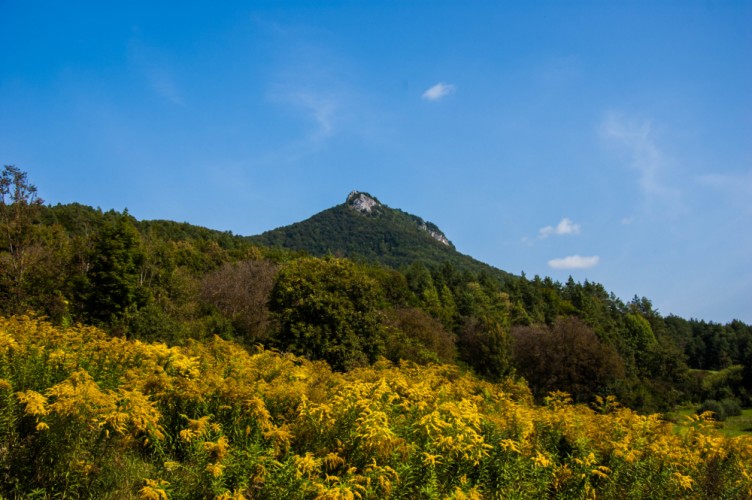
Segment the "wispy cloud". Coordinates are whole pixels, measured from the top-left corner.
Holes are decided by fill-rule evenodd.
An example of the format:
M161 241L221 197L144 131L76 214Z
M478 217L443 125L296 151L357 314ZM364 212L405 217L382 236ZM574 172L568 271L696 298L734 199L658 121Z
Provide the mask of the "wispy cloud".
M568 269L585 269L593 267L599 264L600 260L600 256L587 256L573 255L565 257L553 259L548 261L548 264L551 268L559 270Z
M338 110L340 106L339 100L335 97L323 91L303 88L297 89L289 89L282 95L278 96L279 100L283 101L292 106L302 110L307 117L315 124L314 128L309 139L316 141L326 139L334 133Z
M345 92L339 94L332 89L327 89L322 86L307 85L290 82L283 84L273 84L268 92L267 97L270 101L284 108L294 124L303 123L302 134L298 132L298 127L290 127L291 135L280 144L268 150L264 157L266 162L275 164L286 163L295 163L326 146L342 129L342 112Z
M289 127L292 134L282 149L277 149L273 156L281 155L291 160L296 161L323 146L341 131L347 110L353 107L354 96L347 77L346 63L334 52L312 42L308 42L305 35L292 29L278 32L279 48L278 63L273 66L267 86L266 96L269 101L279 106L292 121L303 125L303 134L298 134L298 127Z
M552 235L572 235L579 234L581 229L579 224L575 224L568 218L563 218L557 226L546 226L540 229L539 230L539 239L544 239Z
M278 118L288 126L283 128L278 140L268 145L261 161L277 166L281 164L300 164L303 159L327 149L336 140L345 136L367 141L378 136L379 130L378 118L382 110L374 108L371 98L359 77L360 66L335 47L321 41L321 33L303 26L273 25L260 21L261 25L275 42L274 56L266 74L259 75L264 87L265 99L279 111Z
M422 99L430 101L436 101L441 99L451 94L456 91L456 86L452 84L448 84L443 82L439 82L426 90L422 95Z
M625 149L630 157L629 166L638 173L638 184L642 193L648 204L659 203L674 213L682 210L681 196L679 190L666 181L667 174L671 161L658 146L651 121L646 119L640 120L630 119L621 114L612 112L607 114L600 127L600 134L607 140Z
M295 135L290 137L295 142L284 147L310 151L315 150L342 133L360 133L372 114L368 104L368 99L363 96L358 75L359 66L335 47L321 41L321 33L304 26L275 25L264 25L275 42L275 56L266 76L266 96L269 101L280 106L287 117L303 125L303 134L299 135L299 128L291 126L290 131Z
M132 63L141 73L154 93L172 104L179 106L185 106L183 95L175 77L170 55L155 47L148 46L140 41L137 31L129 43L129 57Z

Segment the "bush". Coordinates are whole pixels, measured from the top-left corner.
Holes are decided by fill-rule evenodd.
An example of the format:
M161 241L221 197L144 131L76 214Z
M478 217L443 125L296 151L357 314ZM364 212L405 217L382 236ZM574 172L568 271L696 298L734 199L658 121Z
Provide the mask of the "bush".
M701 414L708 411L713 412L714 418L718 421L722 421L726 420L726 413L724 408L722 404L716 400L708 399L703 402L697 411L697 414Z
M734 398L724 398L720 403L725 413L726 417L738 416L742 414L742 409L739 401Z
M419 363L434 362L454 362L456 355L456 351L454 335L446 330L441 323L420 309L413 308L390 309L384 312L384 323L387 327L388 334L385 340L385 354L388 359L396 362L401 359L414 361Z
M230 319L235 330L239 333L242 340L247 346L266 340L269 326L269 311L267 305L277 272L277 266L269 261L253 260L246 260L241 262L227 263L203 277L201 287L201 299L212 305L225 316Z

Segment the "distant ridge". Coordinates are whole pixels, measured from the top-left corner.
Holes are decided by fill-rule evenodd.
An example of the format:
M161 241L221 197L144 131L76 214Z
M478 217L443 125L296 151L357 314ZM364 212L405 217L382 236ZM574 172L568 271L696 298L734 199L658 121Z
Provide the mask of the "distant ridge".
M430 266L438 266L448 263L462 271L490 273L501 279L513 276L458 252L445 234L437 225L422 218L388 206L382 203L374 196L366 192L352 191L343 203L318 213L303 221L275 229L249 238L256 244L306 252L315 256L332 255L381 264L400 269L417 261Z

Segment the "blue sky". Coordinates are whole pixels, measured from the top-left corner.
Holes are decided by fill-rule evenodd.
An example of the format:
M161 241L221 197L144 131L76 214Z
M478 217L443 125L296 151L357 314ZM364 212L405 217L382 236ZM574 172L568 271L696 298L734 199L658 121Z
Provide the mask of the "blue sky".
M49 204L74 202L129 211L140 219L172 219L249 236L297 221L343 201L351 190L369 191L383 202L435 222L462 252L513 273L597 281L627 301L634 295L650 297L659 312L723 322L736 318L752 323L752 2L365 2L43 2L0 1L0 161L24 169Z

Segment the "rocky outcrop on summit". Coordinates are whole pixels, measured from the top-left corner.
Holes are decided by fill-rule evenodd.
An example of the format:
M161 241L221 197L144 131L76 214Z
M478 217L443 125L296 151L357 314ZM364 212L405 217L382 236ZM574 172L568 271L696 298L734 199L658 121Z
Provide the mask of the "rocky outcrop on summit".
M382 205L373 197L366 193L356 191L352 191L348 196L346 202L347 206L354 210L364 214L369 214L373 213L374 209Z

